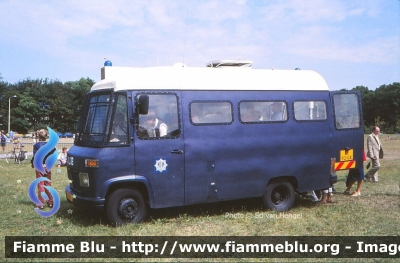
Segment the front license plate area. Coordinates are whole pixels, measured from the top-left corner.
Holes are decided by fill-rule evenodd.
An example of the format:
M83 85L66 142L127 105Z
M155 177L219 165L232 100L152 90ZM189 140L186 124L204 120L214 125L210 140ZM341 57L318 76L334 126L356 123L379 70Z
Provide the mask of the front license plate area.
M70 193L66 192L66 198L70 201L72 202L73 201L73 197Z

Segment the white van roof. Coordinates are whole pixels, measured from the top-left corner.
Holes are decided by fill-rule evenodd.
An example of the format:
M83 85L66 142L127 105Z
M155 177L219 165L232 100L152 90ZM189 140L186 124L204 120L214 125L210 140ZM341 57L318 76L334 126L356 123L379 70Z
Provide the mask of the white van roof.
M225 67L221 68L203 67L152 67L144 68L122 67L107 66L102 68L102 76L104 79L98 82L92 87L91 91L112 88L116 91L119 90L192 90L277 90L300 91L328 91L329 89L324 79L317 72L306 70L285 70L257 69L238 67Z

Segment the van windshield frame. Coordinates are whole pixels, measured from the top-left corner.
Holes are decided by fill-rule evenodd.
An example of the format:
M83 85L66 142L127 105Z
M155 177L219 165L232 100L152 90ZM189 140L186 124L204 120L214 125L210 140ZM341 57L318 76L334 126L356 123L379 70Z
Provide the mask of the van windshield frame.
M127 106L126 96L125 92L114 93L112 89L103 91L89 93L84 100L84 105L80 119L78 123L77 131L74 143L76 145L93 147L122 146L130 145L129 144L128 122L127 107L122 111L125 115L124 122L126 122L123 127L126 127L126 134L119 138L120 139L111 138L114 132L115 125L113 119L115 116L116 111L121 112L121 106L117 104L119 99Z

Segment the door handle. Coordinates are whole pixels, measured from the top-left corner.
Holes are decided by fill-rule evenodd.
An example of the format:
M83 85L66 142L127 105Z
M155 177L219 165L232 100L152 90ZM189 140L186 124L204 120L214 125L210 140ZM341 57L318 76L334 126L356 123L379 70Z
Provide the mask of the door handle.
M174 154L183 154L183 150L172 150L171 153Z

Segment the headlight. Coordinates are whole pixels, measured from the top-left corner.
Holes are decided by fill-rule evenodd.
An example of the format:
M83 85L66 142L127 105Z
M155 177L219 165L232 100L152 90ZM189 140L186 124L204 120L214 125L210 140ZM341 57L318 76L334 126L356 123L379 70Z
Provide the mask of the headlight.
M73 166L74 162L74 158L73 157L69 157L68 155L67 160L67 165L69 166Z
M85 187L89 187L89 180L88 173L79 173L80 186Z

